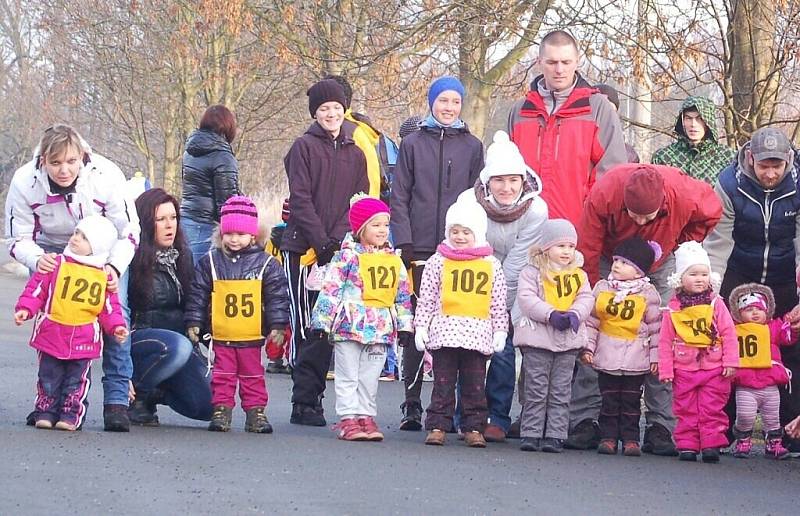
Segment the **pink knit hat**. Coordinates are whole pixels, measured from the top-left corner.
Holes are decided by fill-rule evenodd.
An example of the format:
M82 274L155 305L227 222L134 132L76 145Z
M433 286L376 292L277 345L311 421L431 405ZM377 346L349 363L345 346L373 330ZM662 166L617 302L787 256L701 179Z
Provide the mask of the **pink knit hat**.
M350 201L351 205L349 213L349 220L353 234L357 234L364 225L371 219L377 215L382 214L389 215L390 211L388 206L381 200L369 197L362 193L353 196Z
M225 202L220 211L221 217L220 222L221 234L234 233L250 234L254 236L258 236L258 214L255 206L251 199L245 196L232 196Z

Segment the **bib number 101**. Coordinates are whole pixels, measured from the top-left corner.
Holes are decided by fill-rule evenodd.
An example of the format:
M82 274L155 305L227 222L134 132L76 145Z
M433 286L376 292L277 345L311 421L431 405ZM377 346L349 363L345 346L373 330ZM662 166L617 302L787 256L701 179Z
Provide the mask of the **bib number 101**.
M570 296L580 288L581 284L580 277L576 272L572 274L558 275L555 278L556 291L559 298Z
M488 294L487 285L489 281L489 275L482 271L476 272L470 269L456 269L451 272L452 278L452 288L453 292L473 293L483 295Z
M80 303L87 303L93 306L97 306L101 303L102 285L97 282L89 282L87 279L79 277L73 283L72 276L69 275L64 277L64 285L60 294L60 299L67 300L71 285L74 290L69 298L72 301Z

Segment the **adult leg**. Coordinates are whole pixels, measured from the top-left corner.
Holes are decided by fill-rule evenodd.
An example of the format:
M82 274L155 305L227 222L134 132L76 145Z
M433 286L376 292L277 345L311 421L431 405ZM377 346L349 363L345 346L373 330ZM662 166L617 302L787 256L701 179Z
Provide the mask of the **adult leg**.
M131 343L130 336L122 343L118 343L113 336L104 335L104 343L102 367L104 374L102 380L104 395L104 430L109 431L120 431L127 432L130 425L127 413L127 409L129 402L129 386L133 371L130 347ZM124 272L118 282L118 297L126 322L130 327L130 313L127 300L128 286L128 273Z
M358 415L363 416L375 417L377 414L377 394L380 375L386 355L386 346L382 344L375 344L368 346L362 346L363 350L359 357L357 376L357 389Z
M500 428L503 434L507 433L511 424L510 412L512 406L516 377L516 369L515 365L516 353L513 344L513 328L510 329L504 348L501 352L492 354L486 378L485 395L487 401L489 417L489 425Z
M145 328L134 331L131 336L131 355L133 366L133 373L132 377L138 400L140 393L149 394L156 390L160 384L175 374L185 365L192 353L193 346L186 337L176 332L162 329Z
M83 402L88 395L91 382L90 375L91 359L84 359L82 360L69 360L63 361L64 369L64 379L61 387L63 401L59 420L67 424L69 428L75 429L80 428L84 421L87 405Z
M457 350L453 348L442 348L431 352L433 357L434 379L430 403L426 411L425 424L425 429L429 431L436 429L445 431L451 426L455 407L455 388L458 372L458 361Z
M159 388L163 393L163 402L179 414L191 419L207 421L211 418L212 412L210 376L207 369L206 359L200 355L198 351L193 350L183 367L165 381L160 384Z
M520 421L520 434L521 438L537 439L542 438L544 433L548 393L550 386L550 377L555 354L547 350L525 347L522 350L523 358L522 365L526 378L524 385L525 391L525 401L522 409Z
M460 427L464 433L474 431L483 432L488 412L487 400L485 392L486 372L486 356L476 351L459 349L459 370L460 396L462 412Z
M404 401L401 406L403 416L399 429L413 431L421 429L422 406L420 397L423 383L424 353L416 350L415 346L405 346L402 351L402 372L404 387ZM424 265L412 265L412 272L414 295L411 303L416 307L416 300L419 293L419 287L424 269ZM422 257L415 257L419 259L427 259L430 255ZM440 429L447 430L451 425Z
M567 438L569 425L569 407L571 391L571 386L575 362L579 350L574 350L555 353L551 366L549 392L547 400L547 420L545 437L563 440Z

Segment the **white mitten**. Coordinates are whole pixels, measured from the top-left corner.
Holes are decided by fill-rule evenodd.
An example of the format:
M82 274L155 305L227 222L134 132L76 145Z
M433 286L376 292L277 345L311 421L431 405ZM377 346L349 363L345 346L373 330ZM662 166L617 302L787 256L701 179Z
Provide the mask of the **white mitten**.
M493 333L493 349L495 353L499 353L503 351L505 347L508 333L501 331Z
M429 342L429 337L427 329L421 328L415 328L415 346L418 352L424 352L426 348L426 344Z

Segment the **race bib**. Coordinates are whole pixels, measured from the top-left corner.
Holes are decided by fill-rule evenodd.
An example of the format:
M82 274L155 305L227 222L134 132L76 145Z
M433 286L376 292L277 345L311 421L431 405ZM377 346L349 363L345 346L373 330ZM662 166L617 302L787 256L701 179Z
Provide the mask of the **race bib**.
M713 306L709 304L697 305L685 308L683 310L671 312L671 318L677 334L684 343L690 346L699 347L707 347L712 344L711 337L711 330L713 319Z
M77 326L93 323L101 312L103 308L106 294L107 274L104 270L77 263L62 261L59 270L54 287L49 318L55 322L69 326Z
M619 303L614 302L615 292L602 292L598 296L595 306L595 311L600 323L599 328L600 332L611 337L627 340L635 340L638 336L641 324L646 307L646 299L640 295L628 295Z
M256 278L251 280L214 280L211 298L211 322L213 339L225 341L249 341L263 339L261 317L262 298L261 293L261 281Z
M553 306L556 310L565 311L571 307L583 283L582 276L578 268L572 270L556 273L552 279L545 277L543 282L544 292L544 298L546 302Z
M488 319L490 315L491 294L493 281L493 266L491 261L482 259L463 261L444 259L442 283L442 310L445 315L452 316L472 317L479 319Z
M772 363L769 327L763 324L751 323L736 324L736 330L739 348L739 363L741 368L748 368L761 369L770 368Z
M363 284L363 300L365 305L369 307L388 308L394 304L399 286L399 275L400 269L403 265L400 257L393 254L381 253L365 253L359 255L359 275Z

